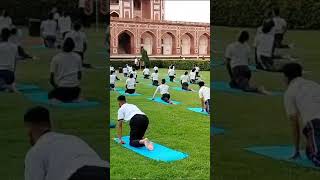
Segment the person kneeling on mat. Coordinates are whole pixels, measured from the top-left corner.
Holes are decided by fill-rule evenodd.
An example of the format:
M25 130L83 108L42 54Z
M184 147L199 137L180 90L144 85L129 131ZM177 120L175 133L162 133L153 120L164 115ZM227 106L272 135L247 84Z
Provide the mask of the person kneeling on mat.
M144 138L145 134L146 131L148 127L149 121L148 117L136 106L132 104L128 104L126 101L126 97L122 95L117 98L120 107L118 111L118 119L117 132L119 140L121 144L125 144L126 143L122 140L122 136L123 122L128 122L130 126L130 146L137 147L144 147L144 146L149 150L153 150L154 148L153 143L148 140L148 138Z
M168 70L168 75L171 83L172 81L173 83L175 76L175 70L173 68L175 67L173 65L169 67L171 68Z
M1 37L2 41L0 41L0 91L17 92L15 85L15 75L16 57L18 57L18 47L14 44L10 42L8 42L10 35L10 30L6 28L4 28L1 33Z
M246 92L252 92L257 93L268 94L270 93L263 88L265 87L261 87L259 88L255 87L250 84L250 80L252 75L249 66L249 64L250 48L247 42L249 41L249 33L246 31L242 31L238 39L238 41L231 44L227 47L225 55L226 62L227 68L228 71L231 79L230 83L230 87L233 88L240 89Z
M81 71L82 65L81 57L77 54L73 52L74 46L75 46L74 42L71 38L67 38L63 45L63 52L59 53L52 59L50 69L51 73L50 80L51 85L55 88L47 95L49 99L54 101L55 100L61 101L66 103L75 102L80 102L80 92L81 90L79 86L82 75Z
M199 97L201 101L202 111L202 112L206 111L209 115L210 113L210 88L206 87L204 82L202 81L198 83L200 88L199 91Z
M129 78L126 80L126 89L125 93L132 94L134 94L135 93L136 81L134 77L134 74L130 74Z
M320 167L320 108L320 85L313 81L307 80L302 77L302 68L300 64L294 63L290 63L283 66L283 71L287 88L284 97L284 103L285 109L289 119L292 124L293 131L294 149L292 159L296 159L300 158L300 134L301 129L306 139L306 148L305 152L309 160L313 162L315 166Z
M189 91L193 91L193 90L189 88L189 84L190 80L188 73L188 71L187 71L180 77L180 81L182 88L182 90Z
M55 44L57 39L57 22L55 21L52 13L50 13L48 19L42 22L40 28L44 43L45 47L50 48L55 48Z
M150 75L150 71L148 67L145 67L143 71L144 79L149 79Z
M52 129L52 122L50 118L50 112L46 108L39 106L32 108L25 113L24 118L24 124L27 130L31 147L27 153L25 159L25 166L24 180L42 180L46 179L55 180L61 179L68 180L104 180L109 179L110 171L109 163L101 159L97 153L85 142L81 139L75 136L54 132Z
M115 71L111 71L110 78L110 88L113 92L115 89L115 84L117 80L121 80L116 76Z
M196 70L197 69L193 68L190 73L190 83L195 84L197 79L196 74L195 70L196 72Z
M158 70L155 70L155 72L151 74L152 81L152 85L154 86L158 86L159 84L159 80L158 82L159 77Z
M152 98L154 101L154 98L157 92L159 91L162 96L161 99L165 102L171 104L173 104L171 100L170 101L169 86L165 84L166 82L166 80L164 79L162 79L161 85L157 87L157 88L154 93Z

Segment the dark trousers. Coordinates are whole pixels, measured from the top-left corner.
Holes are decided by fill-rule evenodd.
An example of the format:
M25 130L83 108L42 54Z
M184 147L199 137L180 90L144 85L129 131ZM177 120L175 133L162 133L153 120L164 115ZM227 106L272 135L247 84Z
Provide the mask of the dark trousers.
M174 82L173 81L175 77L173 76L169 76L170 82Z
M208 101L205 101L206 108L205 109L208 114L210 114L210 99L206 100Z
M144 75L144 79L149 79L150 75Z
M21 58L25 59L32 58L31 56L26 53L24 49L20 46L18 46L18 54Z
M57 99L65 103L69 103L73 101L78 99L80 95L81 89L78 87L59 87L55 88L51 91L50 91L48 95L48 99Z
M185 83L182 83L182 89L187 91L191 91L189 89L189 84L187 82L183 82Z
M233 68L232 69L232 79L230 83L230 87L240 89L246 92L258 92L258 89L255 87L251 87L250 84L251 75L252 75L250 70L248 66L237 66Z
M275 35L274 43L276 44L274 44L275 48L289 48L289 46L287 45L285 45L282 43L284 38L284 34L278 34L280 33L276 34Z
M153 86L159 86L159 84L158 80L153 80L152 83Z
M15 79L15 75L13 71L5 70L0 70L0 81L1 81L7 85L10 85L14 83Z
M170 94L163 94L161 98L162 100L168 103L169 103L170 99Z
M76 171L68 180L109 180L110 178L110 168L103 167L89 166L84 166Z
M306 155L310 161L311 160L314 164L315 166L320 167L320 119L315 119L311 121L307 123L307 124L303 130L303 133L306 138Z
M132 94L136 93L135 92L135 89L126 89L125 93Z
M138 142L144 138L144 135L148 127L149 121L147 116L143 115L136 114L136 115L131 118L130 123L130 146L137 147L142 147L145 145Z
M44 43L45 47L50 48L55 48L56 37L54 36L46 36L44 39Z

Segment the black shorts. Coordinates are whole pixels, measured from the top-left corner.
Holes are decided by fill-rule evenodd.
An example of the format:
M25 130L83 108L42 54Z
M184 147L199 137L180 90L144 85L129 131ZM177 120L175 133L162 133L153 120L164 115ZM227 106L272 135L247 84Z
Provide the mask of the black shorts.
M110 84L110 88L112 89L116 87L115 86L114 84Z
M188 91L189 91L189 87L188 89L189 85L187 82L183 82L185 83L182 83L182 89Z
M158 80L153 80L152 86L153 85L154 86L158 86L159 84Z
M135 89L128 89L124 92L130 94L134 94L135 93Z
M163 101L167 101L170 100L170 96L171 98L170 94L163 94L161 98Z
M7 70L0 70L0 78L6 85L10 85L14 83L15 79L15 75L14 72Z
M144 75L144 79L149 79L150 75Z
M53 89L48 95L48 99L57 99L61 101L66 103L71 102L78 99L80 95L81 89L78 87L60 87Z
M251 79L252 73L251 75L251 71L248 66L237 66L233 68L232 67L232 72L234 80L236 80L242 78Z
M89 166L84 166L76 171L68 180L105 180L110 179L110 168L103 167Z

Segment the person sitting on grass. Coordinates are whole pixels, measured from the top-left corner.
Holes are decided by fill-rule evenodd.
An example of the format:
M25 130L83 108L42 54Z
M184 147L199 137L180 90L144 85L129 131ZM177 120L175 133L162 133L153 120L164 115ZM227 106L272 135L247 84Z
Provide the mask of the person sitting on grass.
M86 68L91 68L91 65L89 64L84 63L84 59L85 53L87 49L87 37L84 31L82 31L82 25L79 23L75 23L73 29L75 29L66 34L65 38L72 38L75 44L74 52L78 53L80 55L82 62L83 67Z
M196 74L195 70L196 72L196 70L197 69L193 68L190 73L190 83L195 84L197 79Z
M159 71L159 70L158 66L155 65L153 69L155 71L153 72L158 71Z
M285 79L285 84L287 85L287 89L284 96L284 106L289 119L292 125L293 137L294 146L292 159L296 159L300 158L300 146L301 142L300 131L304 134L306 141L305 153L309 160L312 161L315 166L320 167L320 110L319 112L320 104L320 85L313 81L304 79L302 76L302 68L300 64L294 63L290 63L283 66L283 72Z
M195 67L196 77L200 77L200 69L198 65L196 65L195 64L194 69Z
M250 84L251 75L251 71L249 67L250 48L247 42L249 41L249 33L246 31L242 31L239 36L238 41L231 44L227 47L225 55L227 69L229 73L231 81L230 82L230 87L233 88L240 89L246 92L252 92L257 93L268 94L270 93L263 88L265 87L261 87L259 88L255 87Z
M171 83L172 81L173 83L175 76L175 70L173 68L175 67L173 65L169 67L171 68L168 70L168 75Z
M275 27L274 25L275 37L275 47L278 48L290 48L290 46L288 45L284 45L283 42L284 36L287 31L287 24L286 20L281 17L280 16L280 10L279 8L275 8L273 12L274 12L273 23L274 21Z
M119 104L118 117L117 133L120 144L124 144L126 143L122 140L123 122L125 122L129 123L130 129L130 141L129 145L133 147L146 147L146 148L151 151L155 149L154 148L152 141L151 143L148 138L145 138L145 133L148 128L149 123L149 119L148 118L137 106L132 104L128 104L125 96L122 95L117 98Z
M82 67L81 57L77 54L73 52L75 46L74 42L71 38L67 38L64 42L63 47L63 52L59 53L55 56L53 58L51 62L50 71L51 73L50 78L50 82L54 89L50 93L49 91L48 97L51 101L55 102L56 101L60 101L65 103L76 102L80 102L80 82L82 75L81 71Z
M0 41L0 91L17 92L18 92L15 86L15 73L16 59L18 56L18 47L14 44L10 42L9 41L10 34L10 30L6 28L4 28L1 33L1 37L2 41Z
M148 67L146 66L143 71L144 79L149 79L150 75L150 71Z
M206 87L204 82L202 81L198 83L200 88L199 91L199 97L201 102L202 112L206 111L209 115L210 113L210 88Z
M155 71L155 72L151 74L152 84L154 86L158 86L159 84L159 80L158 82L159 78L158 70Z
M115 71L111 71L110 74L110 88L113 92L115 89L115 85L117 80L120 80L116 75Z
M180 81L182 88L182 90L189 91L193 91L193 90L189 88L190 76L189 78L188 71L187 71L180 77Z
M24 116L24 123L29 139L31 146L25 157L24 170L24 180L56 180L60 179L69 180L104 180L109 179L110 171L110 167L108 162L101 159L99 156L88 144L78 137L71 135L64 134L56 132L52 129L52 121L50 118L50 112L45 108L40 106L36 106L27 111Z
M124 77L128 77L128 67L127 69L128 65L125 65L123 69L123 73Z
M42 22L40 28L41 32L44 42L45 47L50 48L55 48L55 44L57 39L57 22L54 20L53 15L54 14L49 14L48 19Z
M28 59L33 59L35 58L30 55L26 53L21 44L22 36L21 30L20 32L16 27L12 27L11 30L11 34L9 39L9 43L10 42L14 44L18 47L18 52L19 58L23 59L21 60Z
M160 91L161 96L161 100L162 100L167 103L172 104L173 104L171 100L170 99L169 87L170 86L166 85L166 80L164 79L163 78L160 86L158 86L153 95L152 100L154 100L154 98L158 91L159 93Z
M133 74L130 74L129 78L126 80L126 89L125 93L132 94L136 93L135 92L136 85L136 81Z

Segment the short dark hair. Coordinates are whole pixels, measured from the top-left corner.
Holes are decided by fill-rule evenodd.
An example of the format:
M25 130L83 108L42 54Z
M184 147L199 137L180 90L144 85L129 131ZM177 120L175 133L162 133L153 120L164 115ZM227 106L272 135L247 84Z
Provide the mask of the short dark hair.
M81 24L77 22L77 23L74 24L74 30L79 31L81 29L82 25Z
M187 71L183 74L187 75L188 73L188 71Z
M155 73L158 73L158 70L156 70Z
M25 123L38 124L44 124L42 123L50 124L50 115L49 110L44 107L40 106L36 106L26 111L26 113L24 115L24 121Z
M201 80L198 84L200 88L201 87L205 85L206 84L202 81Z
M126 102L126 97L123 95L119 95L121 96L118 96L117 100L119 101L123 101Z
M303 69L301 65L297 63L289 63L285 65L284 65L282 69L282 73L283 72L285 76L288 80L289 83L293 80L298 77L301 77L302 75L302 73Z
M162 79L162 84L165 84L166 83L166 79Z
M265 33L269 33L275 25L274 21L272 20L268 20L264 22L262 28L262 32Z
M49 13L48 18L48 19L53 20L54 16L54 14L53 13Z
M11 29L11 34L13 35L17 34L18 31L17 28L16 29L15 27Z
M240 34L239 38L238 39L239 42L243 43L249 40L249 36L250 38L248 31L242 31Z
M72 52L75 47L75 44L72 38L68 38L64 41L63 46L63 51L66 52Z
M10 36L10 30L8 28L4 28L3 30L2 28L1 37L3 41L8 41L8 40Z
M278 8L274 8L274 13L277 17L280 13L280 8L276 7Z

